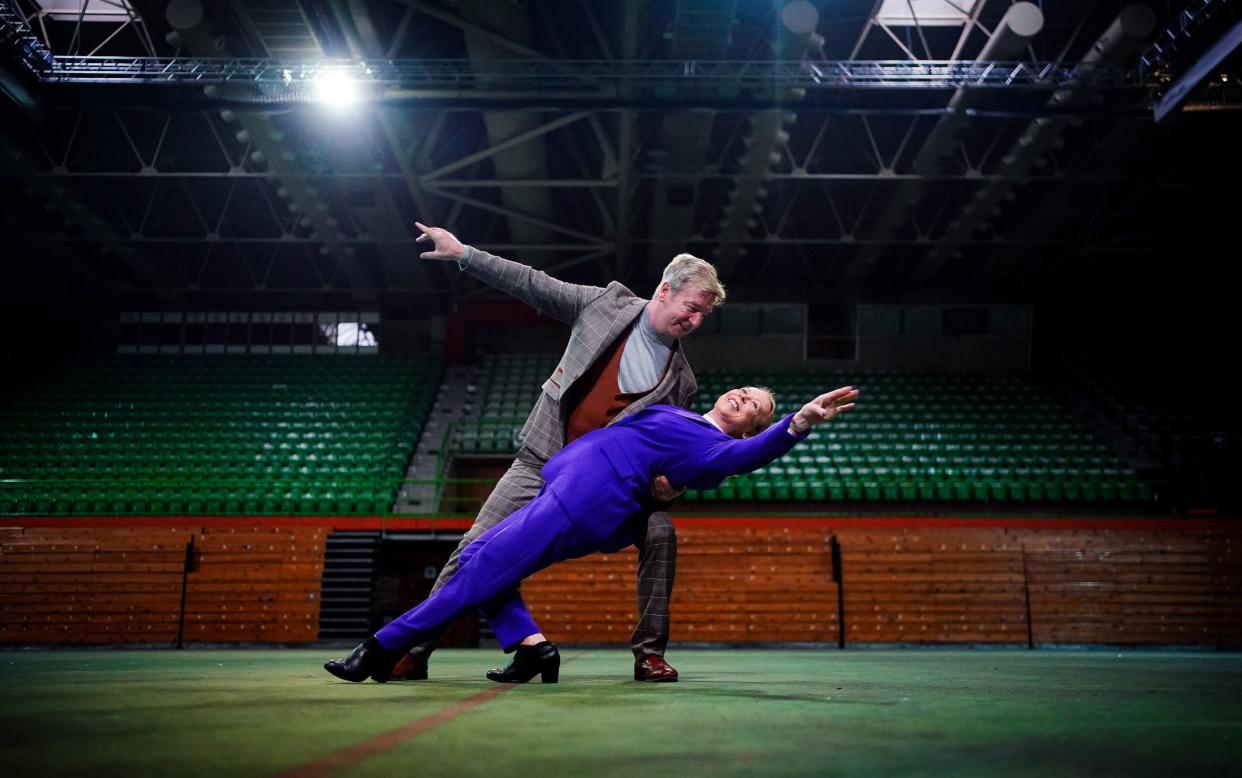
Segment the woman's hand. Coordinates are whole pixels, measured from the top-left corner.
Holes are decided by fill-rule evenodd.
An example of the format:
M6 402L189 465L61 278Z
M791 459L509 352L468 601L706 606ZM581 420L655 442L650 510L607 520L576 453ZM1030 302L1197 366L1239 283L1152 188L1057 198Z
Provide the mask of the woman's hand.
M844 387L821 395L805 405L792 417L789 429L791 433L799 435L807 433L812 427L830 420L840 413L852 410L859 395L859 391L853 387Z
M683 488L679 490L672 487L666 476L662 475L658 475L652 480L650 490L653 498L658 501L664 503L671 502L681 496L687 490Z

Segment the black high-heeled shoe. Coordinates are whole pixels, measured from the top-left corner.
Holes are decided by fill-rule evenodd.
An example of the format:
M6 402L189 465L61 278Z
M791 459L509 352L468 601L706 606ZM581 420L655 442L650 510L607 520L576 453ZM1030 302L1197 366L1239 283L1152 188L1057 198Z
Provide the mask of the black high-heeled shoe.
M324 664L324 669L336 677L353 682L360 682L369 677L380 683L386 682L392 669L406 652L386 649L372 636L358 646L344 660L332 660Z
M558 683L559 675L560 656L556 646L549 641L544 641L532 646L518 645L512 661L505 669L494 668L486 674L488 679L501 683L527 683L537 674L541 676L541 682L545 684Z

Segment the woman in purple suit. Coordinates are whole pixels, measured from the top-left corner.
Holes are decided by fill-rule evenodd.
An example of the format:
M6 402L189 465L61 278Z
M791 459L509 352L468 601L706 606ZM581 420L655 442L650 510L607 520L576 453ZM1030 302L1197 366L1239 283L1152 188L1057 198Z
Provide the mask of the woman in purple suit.
M587 434L555 455L542 470L546 484L539 496L474 541L461 555L458 573L432 596L382 628L344 659L325 663L326 671L354 683L370 677L382 683L407 648L432 637L470 609L481 608L506 652L516 651L514 660L506 669L489 671L488 677L499 682L526 682L539 673L544 684L558 681L559 655L554 645L545 639L521 599L518 586L524 578L557 562L598 552L614 552L634 543L639 523L648 514L649 486L656 474L664 474L675 488L713 489L729 476L753 471L779 458L807 435L812 427L854 407L859 392L850 386L823 394L771 427L776 402L769 391L751 386L727 391L707 414L700 415L667 405L656 405L608 427Z

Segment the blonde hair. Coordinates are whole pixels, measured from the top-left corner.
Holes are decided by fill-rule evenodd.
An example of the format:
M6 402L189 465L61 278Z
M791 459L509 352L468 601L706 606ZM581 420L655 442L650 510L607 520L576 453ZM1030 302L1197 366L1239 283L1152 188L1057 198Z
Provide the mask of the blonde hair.
M689 285L698 290L706 292L715 298L714 305L722 304L726 297L726 290L719 280L715 266L704 260L687 253L680 253L664 269L659 287L668 282L670 291L676 292Z
M754 386L753 388L766 392L772 398L772 411L764 421L760 422L756 430L756 433L766 430L773 422L777 416L777 397L774 391L768 387L764 386Z

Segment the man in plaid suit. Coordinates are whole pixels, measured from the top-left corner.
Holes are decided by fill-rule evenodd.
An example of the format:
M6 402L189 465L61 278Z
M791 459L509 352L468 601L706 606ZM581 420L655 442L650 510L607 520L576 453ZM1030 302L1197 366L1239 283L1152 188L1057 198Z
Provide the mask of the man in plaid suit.
M522 445L512 465L496 486L433 586L433 593L455 574L460 552L475 539L537 496L544 483L540 471L555 452L585 433L608 425L658 402L687 408L698 388L678 339L694 331L726 295L711 264L687 254L678 255L668 266L652 299L641 298L616 281L604 288L563 282L536 270L460 243L450 232L416 223L422 234L417 240L433 242L435 248L420 255L425 259L457 261L461 270L572 327L569 343L522 430ZM675 573L676 537L665 507L676 495L662 476L652 484L652 509L644 536L639 539L638 624L632 638L636 681L676 682L678 673L663 658L669 635L668 605ZM393 669L392 680L415 680L427 677L427 662L435 643L417 646Z

